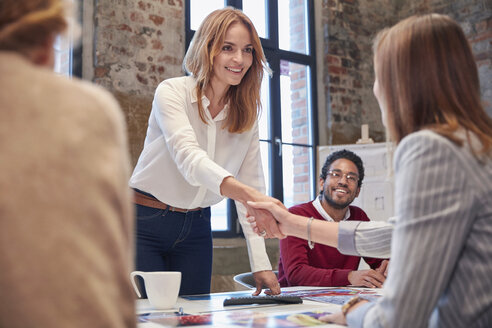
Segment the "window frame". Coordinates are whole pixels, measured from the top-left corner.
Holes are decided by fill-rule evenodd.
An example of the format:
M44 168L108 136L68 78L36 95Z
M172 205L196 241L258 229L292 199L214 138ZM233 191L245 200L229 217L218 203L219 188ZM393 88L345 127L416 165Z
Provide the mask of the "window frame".
M282 145L298 146L311 148L310 169L310 175L313 179L311 191L312 195L316 194L317 177L316 172L316 148L318 144L318 120L316 62L315 27L314 0L306 0L307 6L307 41L309 45L308 54L304 54L285 50L279 48L278 18L278 0L266 0L266 32L268 39L260 38L265 55L274 75L269 79L270 87L270 105L263 108L270 108L270 117L268 139L260 139L260 142L268 143L268 152L270 161L269 174L270 196L283 201L283 167L281 151ZM310 109L308 125L311 127L309 144L290 143L281 141L282 135L281 118L280 63L283 60L309 67L309 76L310 92L308 108ZM227 221L229 230L219 231L213 231L213 237L226 238L242 236L234 201L227 199ZM195 31L190 29L191 19L190 0L185 0L185 50L188 48ZM224 0L224 5L242 9L243 0Z
M83 18L84 2L81 0L70 0L72 5L78 9L74 11L76 15L74 18L77 22L73 23L69 23L66 31L64 31L62 35L57 36L57 39L54 45L55 64L53 68L56 73L67 76L69 78L75 77L82 78L82 57L83 47L79 33L74 31L82 28L83 24ZM58 70L56 69L58 61L60 58L59 54L64 52L68 55L66 69L62 70ZM61 38L67 43L67 47L63 49L59 49ZM76 23L76 26L72 25Z

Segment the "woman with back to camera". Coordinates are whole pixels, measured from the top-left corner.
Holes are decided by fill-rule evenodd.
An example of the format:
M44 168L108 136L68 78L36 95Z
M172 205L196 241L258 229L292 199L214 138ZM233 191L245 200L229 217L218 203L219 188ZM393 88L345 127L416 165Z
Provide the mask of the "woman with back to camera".
M257 285L255 294L259 294L263 285L267 286L274 295L281 291L265 250L264 239L254 233L245 218L246 210L243 205L248 200L275 200L264 195L264 179L261 165L257 117L260 104L260 87L266 62L258 35L250 19L239 10L227 7L213 12L207 16L195 34L184 60L184 68L192 75L165 80L157 87L150 117L144 147L129 183L135 190L135 199L137 210L137 249L136 266L139 271L182 271L181 295L208 293L210 288L212 261L212 240L210 220L210 207L226 197L236 200L238 214L248 245L251 266Z
M374 47L375 84L374 91L391 138L398 144L394 158L395 180L395 218L392 235L388 224L368 222L356 226L314 221L310 227L308 218L298 219L271 203L258 203L249 205L270 210L278 220L281 233L306 238L308 226L315 241L337 247L344 253L391 257L388 276L383 288L383 296L374 303L356 298L343 307L343 311L320 319L358 327L490 327L492 323L492 207L492 121L481 105L478 72L469 44L460 26L447 16L434 14L407 18L389 29L383 30L376 39Z

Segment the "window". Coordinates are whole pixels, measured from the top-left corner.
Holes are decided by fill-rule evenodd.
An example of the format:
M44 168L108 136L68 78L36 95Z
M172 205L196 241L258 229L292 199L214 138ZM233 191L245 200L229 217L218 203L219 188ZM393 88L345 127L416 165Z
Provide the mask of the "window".
M227 6L232 6L243 10L253 22L261 38L263 48L273 74L271 78L266 76L262 84L262 100L263 110L259 121L261 150L267 190L267 194L283 201L287 207L313 199L316 189L315 156L315 148L317 144L316 107L315 69L314 18L314 0L216 0L212 1L194 0L187 0L185 4L186 30L186 45L188 46L195 31L205 16L214 10ZM240 232L233 201L225 200L212 207L212 228L216 237L224 237L237 236Z
M56 38L54 46L54 72L70 77L73 76L81 77L81 62L82 52L81 45L78 41L80 32L80 28L82 20L82 1L78 0L68 0L75 7L73 13L75 17L68 17L69 21L72 19L79 22L77 23L69 23L67 31Z

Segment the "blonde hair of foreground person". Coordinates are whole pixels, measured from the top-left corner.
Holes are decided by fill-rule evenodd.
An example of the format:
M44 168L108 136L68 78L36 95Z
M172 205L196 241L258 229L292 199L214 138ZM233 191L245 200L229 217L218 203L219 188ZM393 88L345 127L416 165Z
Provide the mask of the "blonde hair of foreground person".
M53 37L65 30L67 26L67 21L65 17L65 11L64 2L59 0L21 0L17 1L13 0L2 0L0 3L0 51L14 51L29 57L32 50L37 47L42 46L47 42L47 38Z
M213 60L220 52L228 29L234 24L241 23L249 30L254 51L252 64L239 85L231 85L225 96L225 102L229 104L230 108L223 127L232 133L240 133L251 129L258 117L258 111L261 107L260 94L260 86L262 81L264 68L269 72L259 37L250 19L240 10L230 7L212 12L201 24L194 36L190 46L185 56L183 64L185 70L196 78L197 82L196 90L199 114L202 121L207 125L202 102L202 95L209 84L213 73Z
M132 264L132 240L133 214L127 185L129 162L123 116L114 98L107 92L89 83L59 76L50 69L53 58L53 41L67 26L65 0L0 0L0 99L2 114L0 121L0 192L0 305L0 327L132 327L136 325L133 292L130 285L129 274Z

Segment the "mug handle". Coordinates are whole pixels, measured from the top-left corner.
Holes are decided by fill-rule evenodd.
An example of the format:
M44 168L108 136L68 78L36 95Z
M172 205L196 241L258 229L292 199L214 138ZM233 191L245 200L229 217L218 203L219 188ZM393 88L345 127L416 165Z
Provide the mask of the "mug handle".
M141 276L143 279L143 272L141 271L135 271L131 272L131 281L135 291L138 297L141 298L141 293L136 283L135 277L137 276Z

